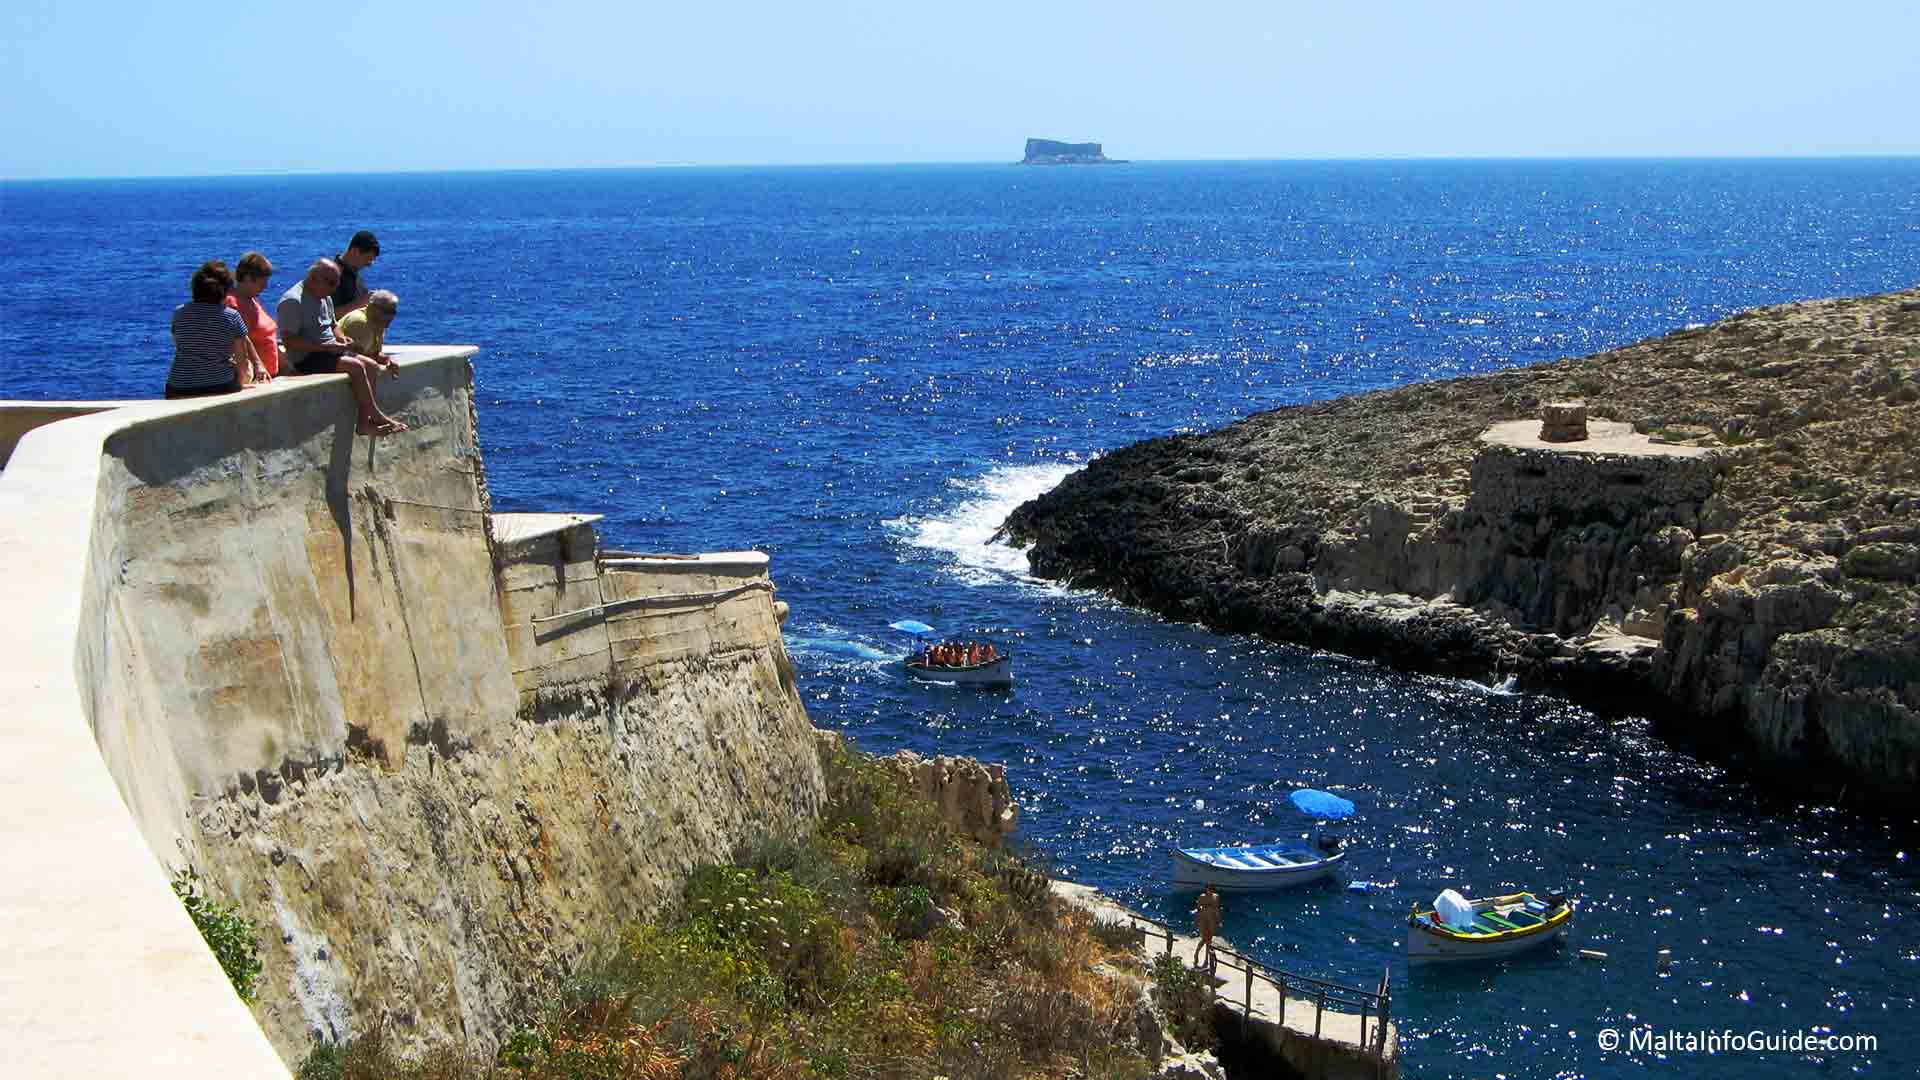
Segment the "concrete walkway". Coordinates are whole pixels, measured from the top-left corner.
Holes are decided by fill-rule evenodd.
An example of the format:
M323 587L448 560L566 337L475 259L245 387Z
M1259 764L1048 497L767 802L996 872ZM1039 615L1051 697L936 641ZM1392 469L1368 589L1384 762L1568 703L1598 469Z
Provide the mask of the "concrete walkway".
M1290 1061L1302 1057L1316 1058L1322 1065L1307 1067L1308 1075L1336 1076L1363 1075L1351 1066L1377 1062L1373 1051L1380 1021L1377 1014L1364 1017L1354 1012L1341 1011L1332 1005L1320 1009L1312 996L1288 996L1276 983L1257 970L1250 977L1235 958L1240 953L1227 940L1216 935L1215 946L1219 961L1215 968L1216 1000L1245 1015L1251 1029L1264 1025L1274 1029L1267 1040ZM1065 881L1053 881L1052 892L1091 913L1096 921L1117 925L1148 927L1140 942L1141 957L1148 961L1169 949L1190 968L1200 939L1181 933L1126 908L1091 887ZM1378 1076L1397 1076L1399 1052L1396 1026L1388 1022L1384 1050L1377 1059ZM1328 1066L1328 1060L1338 1058L1349 1067ZM1289 1043L1295 1050L1308 1049L1313 1053L1289 1052Z

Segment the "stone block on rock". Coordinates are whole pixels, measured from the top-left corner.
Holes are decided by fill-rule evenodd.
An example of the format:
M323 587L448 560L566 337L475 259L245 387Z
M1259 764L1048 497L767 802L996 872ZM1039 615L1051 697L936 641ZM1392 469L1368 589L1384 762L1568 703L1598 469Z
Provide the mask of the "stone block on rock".
M1584 401L1544 402L1541 407L1542 425L1540 437L1542 441L1555 443L1582 441L1588 437L1587 422L1587 407Z

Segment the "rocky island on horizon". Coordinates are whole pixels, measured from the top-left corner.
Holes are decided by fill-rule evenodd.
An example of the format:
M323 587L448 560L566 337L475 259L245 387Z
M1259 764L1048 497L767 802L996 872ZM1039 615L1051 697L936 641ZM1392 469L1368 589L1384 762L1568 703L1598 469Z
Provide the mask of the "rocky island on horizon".
M1255 414L1214 432L1158 438L1112 451L1013 513L1004 528L1042 578L1069 579L1174 618L1471 678L1516 676L1520 685L1639 703L1669 732L1758 750L1803 789L1816 782L1890 805L1920 806L1920 301L1920 290L1768 307L1588 357L1356 395ZM1556 430L1563 416L1579 421L1571 435Z
M1079 143L1070 143L1038 138L1029 138L1026 142L1024 156L1020 164L1029 165L1098 164L1126 164L1123 160L1109 158L1104 155L1102 144L1097 142Z

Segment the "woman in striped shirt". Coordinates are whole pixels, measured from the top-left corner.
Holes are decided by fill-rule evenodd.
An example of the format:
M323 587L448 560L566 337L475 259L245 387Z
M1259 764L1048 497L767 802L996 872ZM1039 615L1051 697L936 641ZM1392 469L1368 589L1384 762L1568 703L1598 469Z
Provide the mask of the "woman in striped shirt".
M176 350L165 388L165 398L176 399L234 392L249 384L256 364L245 326L238 312L222 304L234 281L223 261L215 260L203 264L191 278L192 300L176 309L170 326Z

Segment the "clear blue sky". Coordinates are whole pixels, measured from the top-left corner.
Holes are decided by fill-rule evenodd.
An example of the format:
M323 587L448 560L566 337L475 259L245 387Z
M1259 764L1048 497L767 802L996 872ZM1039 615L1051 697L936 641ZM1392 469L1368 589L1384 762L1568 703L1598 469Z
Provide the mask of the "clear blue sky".
M0 177L187 175L224 173L851 162L1008 161L1029 135L1105 142L1109 155L1139 159L1512 156L1920 154L1920 7L1909 0L1836 3L1645 0L1337 4L1299 0L912 3L899 0L652 0L498 3L493 0L210 4L10 0L0 20Z

